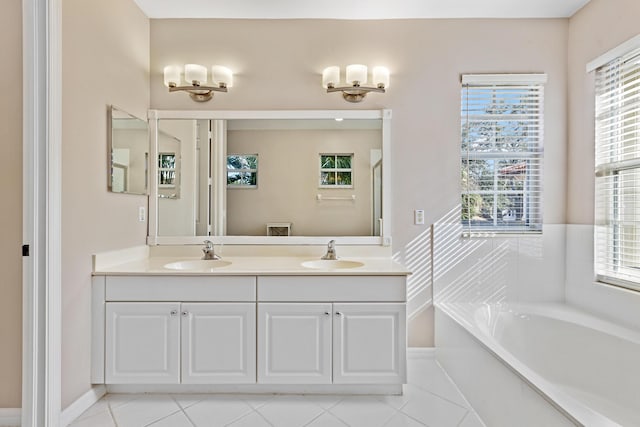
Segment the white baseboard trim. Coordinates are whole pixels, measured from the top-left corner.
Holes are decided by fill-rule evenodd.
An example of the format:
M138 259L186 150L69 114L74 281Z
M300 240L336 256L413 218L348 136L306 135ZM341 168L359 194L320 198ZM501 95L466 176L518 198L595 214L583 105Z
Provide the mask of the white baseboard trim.
M65 427L72 423L76 419L84 412L104 396L107 391L105 385L96 385L62 411L60 417L60 426Z
M428 359L430 360L435 359L435 347L413 347L407 349L407 359Z
M235 385L213 384L190 384L156 385L111 384L107 386L107 393L145 393L178 394L183 393L206 394L212 393L221 394L332 394L359 395L402 395L402 384L380 384L362 385L334 384L297 385L277 384L239 384Z
M0 427L19 427L21 424L21 408L0 408Z

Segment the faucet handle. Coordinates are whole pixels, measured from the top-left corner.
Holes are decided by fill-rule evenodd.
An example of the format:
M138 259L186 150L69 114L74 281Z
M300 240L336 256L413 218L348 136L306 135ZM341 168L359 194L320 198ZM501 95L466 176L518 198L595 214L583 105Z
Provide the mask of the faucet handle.
M203 243L206 245L205 248L207 250L212 250L214 247L213 242L209 240L205 240Z

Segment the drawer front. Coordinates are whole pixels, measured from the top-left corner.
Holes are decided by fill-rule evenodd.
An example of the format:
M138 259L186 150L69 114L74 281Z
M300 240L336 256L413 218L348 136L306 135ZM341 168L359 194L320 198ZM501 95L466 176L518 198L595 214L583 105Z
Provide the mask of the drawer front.
M406 276L258 276L258 301L285 302L291 301L308 302L316 301L329 302L369 302L373 301L396 302L406 302Z
M229 301L248 302L256 301L256 276L192 276L188 277L162 276L107 276L106 281L106 301L216 301L225 302Z

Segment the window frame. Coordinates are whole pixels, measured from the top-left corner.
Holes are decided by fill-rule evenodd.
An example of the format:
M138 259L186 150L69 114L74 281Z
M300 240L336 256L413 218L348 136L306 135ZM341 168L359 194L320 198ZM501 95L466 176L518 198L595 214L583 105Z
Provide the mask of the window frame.
M460 221L464 236L485 236L489 234L505 235L510 234L541 234L543 221L542 191L543 181L544 141L544 90L547 79L547 74L470 74L461 76L461 135L460 139L461 157L460 163L461 201ZM510 151L499 150L497 144L500 139L497 133L488 142L493 149L471 150L470 123L481 117L486 121L521 123L526 115L535 117L534 125L538 130L535 137L527 136L526 140L534 140L527 143L527 149ZM509 99L509 90L529 91L534 94L535 104L527 106L525 111L517 115L486 112L469 114L474 107L469 105L469 98L473 96L473 91L485 91L495 97L495 103ZM493 187L489 189L471 189L471 163L476 160L492 162ZM471 215L471 202L467 199L472 196L480 197L493 196L491 206L491 224L474 224ZM500 185L505 185L510 173L500 172L510 166L498 167L499 163L504 161L519 162L513 166L526 164L522 182L522 189L499 189ZM505 214L498 212L500 197L507 195L521 197L522 203L521 211L523 220L519 221L505 218ZM505 94L500 94L500 90L505 90ZM506 215L513 215L509 210Z
M226 155L226 189L254 189L258 188L259 180L258 176L259 164L259 154L248 154L232 153ZM239 157L255 157L256 161L256 168L228 169L229 158L234 156ZM256 184L243 184L229 183L229 173L255 173L256 180Z
M597 282L620 287L636 292L640 291L640 247L630 247L636 240L625 235L630 224L635 236L635 227L640 227L640 202L635 202L635 193L640 192L640 185L635 184L640 176L640 95L640 38L634 43L627 42L588 65L588 72L595 71L595 136L594 140L595 158L594 191L594 275ZM634 174L630 180L621 176L630 172ZM627 128L632 125L636 126L632 131ZM630 219L627 212L633 212ZM629 203L629 192L632 196ZM631 187L626 186L631 181Z
M353 162L355 157L354 153L319 153L319 165L318 188L325 189L350 189L354 188L354 166ZM345 185L337 184L337 173L346 173L350 173L351 179L351 184ZM322 174L326 172L335 173L336 175L335 184L322 184ZM322 168L322 158L327 156L333 156L336 167L332 168ZM350 156L350 168L337 168L337 158Z

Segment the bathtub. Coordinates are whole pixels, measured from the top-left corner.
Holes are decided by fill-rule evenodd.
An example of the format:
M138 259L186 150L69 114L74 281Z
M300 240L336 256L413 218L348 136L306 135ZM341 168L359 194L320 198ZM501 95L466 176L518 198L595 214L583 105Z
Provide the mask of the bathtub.
M489 305L441 303L436 305L436 354L442 365L459 385L479 414L491 426L555 426L572 425L599 426L640 426L640 333L619 326L565 305L557 304L514 305L500 304ZM511 414L492 414L497 410ZM489 402L494 394L497 402Z

